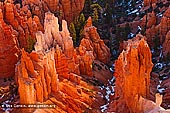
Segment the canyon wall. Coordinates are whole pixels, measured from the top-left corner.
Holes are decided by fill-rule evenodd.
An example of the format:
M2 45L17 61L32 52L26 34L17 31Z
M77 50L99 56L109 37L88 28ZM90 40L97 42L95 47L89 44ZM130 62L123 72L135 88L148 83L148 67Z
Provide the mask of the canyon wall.
M133 39L129 40L126 42L124 42L125 46L123 47L125 47L121 54L119 56L115 63L115 71L114 75L116 78L115 100L113 102L110 106L112 109L113 110L117 112L122 112L127 113L129 112L134 113L141 112L141 110L139 108L139 97L141 96L145 98L147 98L149 95L150 73L152 69L153 63L152 65L151 53L147 43L142 35L138 35Z

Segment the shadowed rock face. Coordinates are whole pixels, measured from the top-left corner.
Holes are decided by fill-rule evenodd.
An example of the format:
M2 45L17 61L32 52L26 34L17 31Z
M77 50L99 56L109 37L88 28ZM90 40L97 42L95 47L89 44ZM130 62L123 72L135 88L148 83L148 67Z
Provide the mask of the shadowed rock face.
M166 36L165 41L163 45L163 55L167 57L170 57L170 49L169 44L170 46L170 31L169 31Z
M118 112L122 112L126 113L131 112L131 113L140 112L139 106L138 105L139 97L141 96L145 98L147 98L149 95L150 74L153 65L152 62L151 57L151 53L149 48L148 45L144 39L144 37L140 35L137 35L136 38L135 38L124 43L126 45L124 49L120 55L119 56L115 63L115 71L114 75L116 78L115 100L114 101L110 106L110 108L113 107L111 111L115 108L115 111Z
M160 40L160 44L162 45L166 39L165 38L170 29L170 23L169 25L170 19L169 20L170 14L170 7L164 7L159 9L160 13L160 14L156 13L155 14L153 10L152 12L144 16L142 20L140 25L143 27L145 26L146 28L146 32L145 32L147 39L147 41L150 47L158 46L157 44L156 46L155 40L157 41ZM159 16L161 13L162 17L159 17L158 14ZM157 36L160 39L155 39ZM166 4L166 2L163 3ZM156 9L156 7L153 8ZM158 5L157 7L159 8ZM147 16L147 21L146 19Z

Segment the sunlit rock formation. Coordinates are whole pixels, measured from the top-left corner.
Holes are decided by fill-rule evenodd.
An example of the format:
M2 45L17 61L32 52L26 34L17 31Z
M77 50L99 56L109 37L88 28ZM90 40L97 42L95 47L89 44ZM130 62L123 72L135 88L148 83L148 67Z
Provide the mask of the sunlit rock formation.
M139 107L140 105L139 109L141 109L141 112L144 113L161 113L159 112L164 113L169 113L170 111L170 109L165 110L165 109L160 106L162 102L162 95L161 95L157 93L155 96L156 96L156 98L155 102L148 100L140 96L139 101Z
M125 43L126 47L119 56L115 63L115 71L114 75L116 78L115 100L114 101L110 106L111 109L112 107L112 110L110 109L112 111L128 113L128 112L135 113L140 112L139 105L139 97L141 96L145 98L147 98L149 95L150 74L153 65L152 62L151 57L151 53L147 43L142 35L137 35L136 38L129 40L126 42Z
M33 16L27 6L21 8L20 4L14 5L12 0L6 0L5 2L1 3L1 7L0 7L4 16L3 18L4 22L13 27L13 28L17 33L17 38L19 43L19 47L22 48L28 49L31 42L28 41L30 40L35 40L35 33L38 31L43 31L43 28L40 22L38 17L36 16L35 15L32 19L32 15Z
M22 53L21 60L17 63L15 76L19 87L20 103L23 104L55 104L57 107L53 109L38 109L34 108L26 109L21 109L25 113L34 111L35 113L42 112L48 112L52 111L57 112L81 113L84 111L89 111L96 112L99 108L101 104L104 104L104 100L96 93L100 89L85 82L82 76L86 77L94 83L93 79L97 80L92 76L99 76L95 78L100 78L100 82L104 82L109 79L111 74L105 64L101 64L106 67L101 67L100 71L94 73L92 68L98 68L92 65L94 61L93 51L89 50L85 47L81 45L76 49L73 46L73 42L69 32L67 28L67 22L63 20L62 23L62 31L59 30L58 18L53 15L55 14L48 12L45 14L44 27L44 34L40 31L36 33L36 38L37 42L34 46L35 50L30 53L25 52L22 48ZM103 55L104 54L109 51L103 51ZM99 65L99 61L94 64ZM106 71L107 75L102 74ZM99 41L101 37L97 37ZM91 108L92 106L96 106L92 109ZM16 112L20 111L19 108ZM98 59L97 55L95 59ZM28 96L30 98L24 98ZM95 39L92 40L95 42ZM106 57L109 58L110 56Z
M85 0L80 0L82 1L78 0L41 0L43 1L37 0L23 0L22 3L23 6L27 6L28 7L32 10L32 14L34 14L38 16L40 19L42 23L43 21L43 19L45 15L45 13L49 11L53 13L57 16L59 16L64 19L69 23L72 21L73 21L74 18L79 15L79 14L82 10L83 9Z
M20 103L23 104L34 104L37 102L43 102L43 100L48 98L48 97L51 93L52 92L56 93L58 89L57 80L58 82L58 76L56 72L55 66L54 53L55 52L54 49L50 49L52 50L44 54L42 51L37 52L33 52L30 54L24 51L24 49L23 48L22 53L21 61L17 64L16 71L17 78L16 79L18 83L19 87L18 89L19 91L20 99ZM25 98L26 97L28 98Z
M97 32L96 26L95 28L92 24L92 20L91 17L89 17L85 26L84 29L83 33L84 37L81 41L80 46L84 46L86 49L86 51L91 51L93 52L93 56L100 61L106 64L108 64L110 60L110 49L105 45L103 40L101 40L99 34Z
M19 53L20 51L18 47L17 35L15 34L17 34L15 30L10 26L9 26L4 22L3 18L3 14L1 8L0 10L0 78L4 78L9 77L14 75L15 65L19 59Z
M20 103L23 104L36 104L36 102L44 102L44 99L48 99L48 96L52 93L57 93L58 89L58 75L56 72L55 60L54 57L55 49L51 47L54 41L53 40L51 36L51 38L47 35L42 34L42 32L37 32L36 36L37 40L36 44L35 45L35 51L32 51L30 54L24 51L24 49L22 49L22 55L20 63L19 61L16 67L16 80L19 86L18 91L19 91L20 99ZM23 109L27 111L24 111L27 112L31 109ZM30 98L25 98L25 97L29 97Z

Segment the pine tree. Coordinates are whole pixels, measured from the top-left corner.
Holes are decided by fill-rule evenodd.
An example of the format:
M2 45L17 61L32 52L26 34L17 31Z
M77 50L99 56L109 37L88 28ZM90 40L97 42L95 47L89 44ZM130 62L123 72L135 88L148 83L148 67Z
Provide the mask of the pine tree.
M98 24L98 18L99 18L97 9L95 8L92 15L92 20L95 26L96 25Z
M92 4L90 7L91 9L95 9L96 8L98 10L102 10L102 8L99 4L95 3L96 4Z
M81 13L79 17L79 22L81 26L84 26L85 22L85 18L83 13Z
M27 46L26 51L30 53L30 51L31 53L34 48L34 44L36 43L36 40L30 36L27 38Z
M69 28L70 34L73 40L74 46L76 46L76 34L75 25L72 23L74 22L70 23Z

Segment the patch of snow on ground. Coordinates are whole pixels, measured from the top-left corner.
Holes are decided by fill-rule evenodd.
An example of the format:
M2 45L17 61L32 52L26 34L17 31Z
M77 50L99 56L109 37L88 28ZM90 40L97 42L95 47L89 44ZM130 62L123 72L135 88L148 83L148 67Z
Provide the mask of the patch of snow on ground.
M106 104L101 106L100 105L101 112L103 112L107 110L109 103Z
M104 86L105 85L101 86L100 87L101 90L105 90L105 95L101 94L103 93L98 92L98 94L100 94L102 98L104 97L105 98L107 102L106 101L107 104L100 106L101 112L103 112L107 111L107 107L109 104L111 100L110 101L110 96L113 96L115 93L114 86L115 88L115 82L114 84L115 80L115 78L113 75L112 79L108 80L108 84ZM113 66L114 68L114 65Z
M161 70L163 68L163 64L162 63L158 63L154 66L158 69Z
M136 9L127 14L129 15L135 13L139 12L138 11L138 9Z

